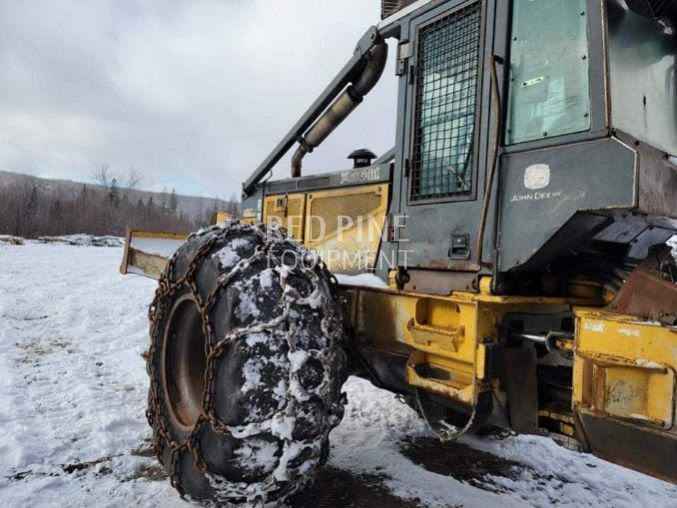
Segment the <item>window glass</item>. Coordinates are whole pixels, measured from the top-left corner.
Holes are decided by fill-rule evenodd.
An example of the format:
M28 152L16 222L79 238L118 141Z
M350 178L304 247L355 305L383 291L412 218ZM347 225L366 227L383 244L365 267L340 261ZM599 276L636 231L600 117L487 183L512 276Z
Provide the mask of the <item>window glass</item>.
M511 45L509 110L506 132L506 144L513 144L590 130L590 110L586 0L513 0L513 21Z
M478 75L480 68L480 34L481 12L480 3L475 3L426 26L420 31L416 72L416 115L412 169L412 199L417 200L447 197L470 192L472 188L473 166L473 152Z

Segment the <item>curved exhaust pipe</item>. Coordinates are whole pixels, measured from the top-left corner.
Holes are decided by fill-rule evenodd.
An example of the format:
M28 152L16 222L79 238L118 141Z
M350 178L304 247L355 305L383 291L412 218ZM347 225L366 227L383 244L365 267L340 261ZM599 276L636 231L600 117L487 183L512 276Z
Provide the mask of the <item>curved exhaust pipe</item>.
M299 146L292 158L291 167L291 176L297 179L302 173L302 162L304 157L316 148L351 114L378 82L384 70L387 59L388 49L385 40L380 40L370 50L365 59L365 63L356 79L352 83L328 108L303 137L299 138Z

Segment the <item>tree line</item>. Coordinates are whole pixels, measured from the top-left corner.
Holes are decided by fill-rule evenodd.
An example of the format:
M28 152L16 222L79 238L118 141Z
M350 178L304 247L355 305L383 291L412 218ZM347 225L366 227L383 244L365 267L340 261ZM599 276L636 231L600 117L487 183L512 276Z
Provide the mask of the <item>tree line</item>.
M239 204L231 200L225 210L221 210L217 201L206 205L204 210L198 216L190 217L180 209L175 189L169 192L133 199L131 191L140 183L140 178L130 172L129 178L121 185L120 180L111 174L106 166L102 166L93 177L97 185L84 184L75 192L68 192L61 189L45 189L36 182L25 181L0 188L0 233L29 238L83 233L87 234L123 236L127 228L180 233L194 231L214 222L215 212L226 211L237 216Z

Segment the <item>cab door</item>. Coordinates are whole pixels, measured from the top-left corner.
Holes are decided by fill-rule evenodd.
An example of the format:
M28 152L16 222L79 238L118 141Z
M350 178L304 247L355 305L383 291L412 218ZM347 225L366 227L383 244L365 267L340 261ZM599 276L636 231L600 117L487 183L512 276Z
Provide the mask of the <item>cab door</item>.
M399 235L398 265L411 269L452 270L466 272L479 271L479 238L488 160L488 148L491 132L491 53L496 2L492 0L448 1L447 3L412 20L409 27L410 53L406 84L406 107L400 193L401 225Z

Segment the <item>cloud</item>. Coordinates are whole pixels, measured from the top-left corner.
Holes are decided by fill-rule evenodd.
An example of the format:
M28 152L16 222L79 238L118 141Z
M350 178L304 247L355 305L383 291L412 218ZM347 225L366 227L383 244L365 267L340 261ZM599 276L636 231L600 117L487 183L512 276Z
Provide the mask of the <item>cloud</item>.
M14 2L0 1L0 159L0 169L79 180L88 179L96 167L104 163L123 174L132 166L142 172L146 188L178 185L177 191L222 196L239 193L241 183L271 150L349 58L359 37L379 17L379 2L316 0L261 0L121 2L50 1ZM380 154L394 144L396 85L391 64L376 90L321 148L306 159L309 173L347 167L346 155L356 147L366 146ZM288 176L288 161L276 167L276 176Z

